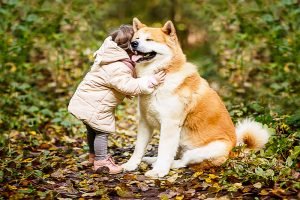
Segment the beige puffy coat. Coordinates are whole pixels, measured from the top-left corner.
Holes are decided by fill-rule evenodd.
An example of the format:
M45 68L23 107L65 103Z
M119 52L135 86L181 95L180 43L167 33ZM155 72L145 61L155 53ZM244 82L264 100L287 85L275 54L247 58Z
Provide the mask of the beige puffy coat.
M69 112L89 126L96 130L107 132L115 132L115 118L114 114L116 106L123 100L126 95L138 95L143 93L148 94L155 90L149 86L149 81L151 77L134 78L134 67L125 61L129 59L128 54L122 48L118 47L116 43L112 41L111 37L108 37L99 49L95 54L95 61L91 69L86 75L83 80L79 85L76 91L70 101L68 108Z

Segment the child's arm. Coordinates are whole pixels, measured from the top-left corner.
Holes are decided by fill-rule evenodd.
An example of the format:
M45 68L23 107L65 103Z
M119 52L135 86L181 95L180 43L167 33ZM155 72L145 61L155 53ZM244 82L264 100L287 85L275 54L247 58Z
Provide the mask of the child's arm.
M147 76L139 78L133 78L131 74L126 70L122 70L120 71L116 71L112 78L111 78L109 82L110 86L118 91L127 95L131 95L148 94L152 93L154 91L154 87L159 84L162 83L165 77L165 72L161 71L152 76Z

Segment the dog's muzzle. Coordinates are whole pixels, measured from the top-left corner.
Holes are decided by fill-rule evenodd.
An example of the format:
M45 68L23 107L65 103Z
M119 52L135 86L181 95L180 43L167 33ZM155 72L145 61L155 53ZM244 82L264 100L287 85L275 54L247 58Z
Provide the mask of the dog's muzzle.
M132 49L135 50L137 49L135 48L137 48L139 44L138 41L134 41L132 42L131 43Z

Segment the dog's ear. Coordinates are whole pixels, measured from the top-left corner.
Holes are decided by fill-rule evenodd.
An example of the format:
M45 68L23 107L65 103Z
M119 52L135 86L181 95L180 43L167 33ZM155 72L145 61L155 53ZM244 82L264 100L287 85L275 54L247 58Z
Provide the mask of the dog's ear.
M167 21L162 28L162 31L167 34L171 36L175 36L176 35L176 31L173 23L171 22L173 21Z
M144 27L146 27L146 25L140 22L138 18L133 18L133 28L134 32L135 32Z

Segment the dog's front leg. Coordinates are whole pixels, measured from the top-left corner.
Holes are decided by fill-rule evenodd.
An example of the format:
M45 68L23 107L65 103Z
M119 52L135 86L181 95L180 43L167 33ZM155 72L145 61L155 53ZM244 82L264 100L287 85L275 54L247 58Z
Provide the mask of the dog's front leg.
M144 156L146 149L147 145L149 141L153 131L149 126L144 120L143 118L140 118L139 123L137 138L137 139L134 152L130 159L126 163L122 165L123 169L127 171L132 171L136 169L140 163L143 156Z
M153 169L148 171L145 175L151 177L162 177L168 174L172 163L176 154L179 144L181 128L178 121L170 120L166 120L162 122L161 127L160 139L159 143L158 152L158 156L155 164Z

